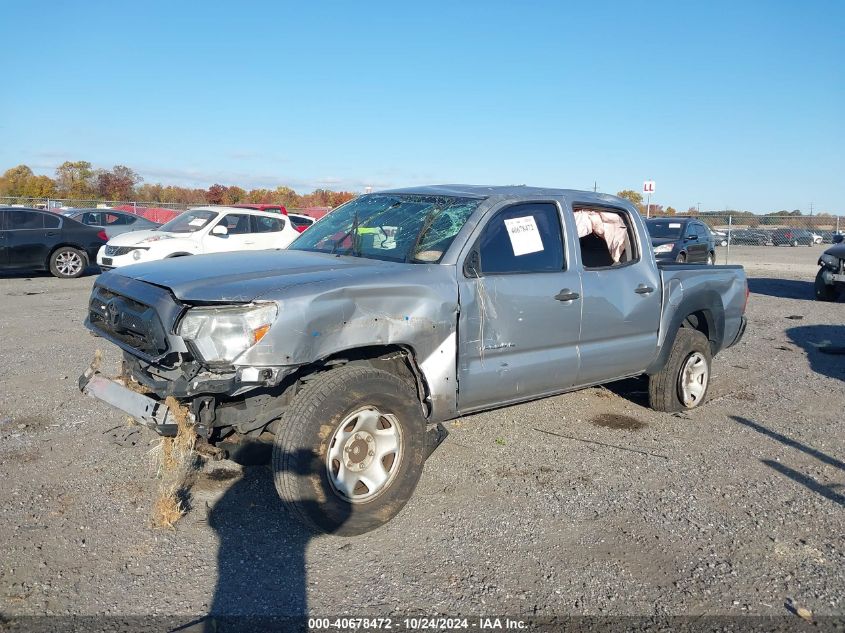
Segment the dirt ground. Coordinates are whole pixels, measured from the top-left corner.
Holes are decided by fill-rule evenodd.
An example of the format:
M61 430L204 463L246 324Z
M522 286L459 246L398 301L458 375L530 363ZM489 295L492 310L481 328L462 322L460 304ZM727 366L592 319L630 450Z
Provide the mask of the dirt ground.
M746 264L750 279L749 330L743 342L715 358L709 402L687 415L658 414L644 407L643 382L628 381L462 418L449 424L451 435L429 460L414 499L394 521L370 534L350 539L312 535L285 514L275 494L267 464L199 478L189 514L172 530L151 529L150 510L156 486L148 454L156 440L151 432L127 427L123 416L78 392L77 378L100 347L107 367L117 366L115 348L88 335L82 324L93 276L67 282L45 276L0 278L0 599L1 614L167 614L190 618L207 614L385 615L398 613L552 615L787 614L786 602L818 615L845 615L845 417L845 356L827 353L845 345L845 305L814 302L811 283L821 248L732 248L731 261Z

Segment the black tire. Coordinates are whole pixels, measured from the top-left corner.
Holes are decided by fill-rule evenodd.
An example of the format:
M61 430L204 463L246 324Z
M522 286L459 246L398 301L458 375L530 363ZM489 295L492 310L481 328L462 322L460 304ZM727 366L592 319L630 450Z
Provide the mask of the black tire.
M800 246L798 240L793 240L792 245L794 247Z
M820 269L816 276L814 284L815 298L819 301L831 302L836 300L838 295L837 289L835 285L829 285L825 283L822 274L824 269Z
M676 262L679 263L686 263L687 259L687 258L685 253L679 253L677 257L676 258Z
M710 343L704 334L691 328L681 327L678 332L666 363L661 371L649 377L649 406L656 411L675 412L694 408L705 401L709 385L711 358ZM682 373L687 362L695 354L699 354L706 364L706 380L703 392L690 407L681 398L681 385Z
M384 371L370 367L347 365L327 372L305 383L305 387L297 394L281 419L273 450L273 464L275 485L282 502L296 518L318 531L344 536L354 536L376 529L397 515L411 497L421 475L425 458L425 437L426 423L416 392L405 380ZM329 476L328 457L332 442L342 423L360 409L371 407L394 418L388 424L398 423L401 434L399 441L398 464L379 493L370 500L353 502L338 493ZM350 437L345 446L346 451L354 438ZM384 423L383 415L378 422Z
M49 260L49 270L54 277L65 279L78 278L84 273L89 264L87 255L84 251L68 246L61 246L51 253Z
M710 265L715 265L715 253L712 251L708 253L707 264Z

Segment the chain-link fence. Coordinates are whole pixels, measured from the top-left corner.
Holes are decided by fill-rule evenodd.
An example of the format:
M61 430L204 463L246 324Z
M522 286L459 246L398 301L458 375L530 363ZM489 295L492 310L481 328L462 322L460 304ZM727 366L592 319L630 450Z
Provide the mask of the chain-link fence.
M112 201L73 199L19 197L0 197L0 206L15 206L51 210L57 212L67 209L77 209L110 208L138 214L154 222L164 223L190 208L209 205L204 200L193 203L147 202L129 201ZM331 209L327 207L309 207L304 209L288 208L290 213L299 213L316 218L321 217Z
M731 256L731 249L813 246L834 244L834 236L845 234L845 219L839 216L827 215L801 216L797 215L764 215L721 213L701 213L669 216L651 214L652 218L659 217L665 220L677 221L679 231L687 220L697 220L706 225L712 234L717 250L718 263L735 261ZM679 234L679 240L687 237Z

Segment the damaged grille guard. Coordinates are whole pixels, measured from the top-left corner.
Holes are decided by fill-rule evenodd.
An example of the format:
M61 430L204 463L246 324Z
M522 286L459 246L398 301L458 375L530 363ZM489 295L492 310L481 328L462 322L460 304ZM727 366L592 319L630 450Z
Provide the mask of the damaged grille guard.
M175 436L178 429L177 423L173 413L164 402L158 401L128 388L119 380L107 378L101 374L93 367L89 367L79 378L79 389L83 394L100 400L125 413L141 424L156 431L159 435L168 436ZM195 422L193 414L188 414L191 422Z

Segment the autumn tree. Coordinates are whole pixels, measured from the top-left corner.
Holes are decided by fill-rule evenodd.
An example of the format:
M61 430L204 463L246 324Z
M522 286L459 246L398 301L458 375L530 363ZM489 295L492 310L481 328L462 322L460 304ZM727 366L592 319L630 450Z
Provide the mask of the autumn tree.
M205 198L208 204L217 205L223 204L224 196L226 195L227 187L219 184L212 184L205 193Z
M49 176L36 176L27 165L20 165L6 171L0 178L0 196L24 197L29 198L43 198L52 197L57 193L54 181Z
M133 169L121 165L117 165L110 171L101 170L97 172L96 183L97 194L102 198L113 201L118 200L128 200L135 197L135 186L143 180Z
M84 198L89 197L94 193L91 181L94 174L91 163L84 161L66 161L56 169L56 181L58 193L64 197L73 198Z

